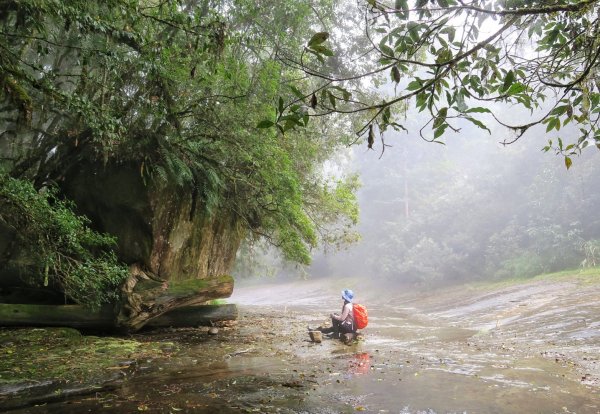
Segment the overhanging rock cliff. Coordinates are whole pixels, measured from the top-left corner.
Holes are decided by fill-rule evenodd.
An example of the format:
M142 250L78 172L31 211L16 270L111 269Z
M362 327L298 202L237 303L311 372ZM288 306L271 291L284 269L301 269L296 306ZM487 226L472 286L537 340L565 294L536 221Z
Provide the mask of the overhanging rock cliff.
M203 303L212 299L229 297L233 290L233 280L229 274L243 234L239 221L231 211L223 209L208 213L195 190L165 184L141 175L139 169L126 165L82 165L72 169L61 184L62 192L76 203L78 212L90 218L95 229L115 235L118 239L117 253L120 259L130 265L130 275L122 289L122 302L116 305L116 325L127 330L140 329L147 321L175 308Z

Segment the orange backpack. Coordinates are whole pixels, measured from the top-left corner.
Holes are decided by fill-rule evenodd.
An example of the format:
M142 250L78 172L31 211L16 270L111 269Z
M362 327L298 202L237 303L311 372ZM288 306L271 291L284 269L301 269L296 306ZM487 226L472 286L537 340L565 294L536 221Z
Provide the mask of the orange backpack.
M365 328L368 324L368 314L367 310L365 306L360 304L353 304L353 310L354 322L357 329L361 329Z

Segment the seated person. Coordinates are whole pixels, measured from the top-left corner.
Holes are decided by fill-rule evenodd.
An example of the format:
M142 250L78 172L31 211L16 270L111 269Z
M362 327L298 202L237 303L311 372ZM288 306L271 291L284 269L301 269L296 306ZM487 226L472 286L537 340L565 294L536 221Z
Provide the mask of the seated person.
M331 334L333 338L339 339L341 335L348 333L356 333L356 328L354 322L354 314L352 301L354 297L353 291L349 289L343 289L342 294L343 304L341 314L333 313L330 315L332 323L332 326L327 328L320 327L315 329L325 334Z

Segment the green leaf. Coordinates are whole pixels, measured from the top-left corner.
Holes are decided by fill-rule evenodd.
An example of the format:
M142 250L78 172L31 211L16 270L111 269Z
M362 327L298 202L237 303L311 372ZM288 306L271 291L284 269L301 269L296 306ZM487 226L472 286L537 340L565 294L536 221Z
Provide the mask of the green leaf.
M456 93L455 97L456 101L456 106L459 112L465 112L468 108L465 102L464 97L464 93L466 90L464 87L460 92Z
M565 156L565 165L567 170L571 167L572 163L572 161L570 157Z
M559 130L560 128L560 122L559 118L555 117L551 118L550 117L547 125L546 132L550 132L553 129Z
M403 19L408 19L409 15L409 10L408 1L406 0L396 0L395 3L395 8L398 13L398 17L402 18Z
M423 85L421 81L422 80L416 79L418 80L411 81L407 86L407 90L412 91L420 89Z
M442 48L438 50L436 59L436 63L442 63L447 62L451 60L453 56L452 53L449 49L445 48Z
M385 124L389 124L391 116L391 111L389 106L385 108L382 114L382 119Z
M329 36L329 32L317 32L319 33L315 33L309 41L307 45L311 48L315 48L313 47L323 43L327 40Z
M392 48L384 44L380 44L380 48L381 52L388 56L393 57L394 57L394 52Z
M287 115L280 118L279 121L291 121L297 124L297 125L301 125L300 122L300 118L301 116L297 114L289 114L291 115Z
M489 128L482 122L474 118L466 116L465 118L480 128L486 130L491 134L491 132Z
M433 129L437 129L439 127L445 122L448 108L444 107L445 108L440 109L435 120L434 121L433 125Z
M492 112L488 109L483 107L475 107L467 110L466 113L490 113Z
M416 105L419 110L419 112L421 112L426 108L427 104L427 102L428 94L424 93L425 92L421 92L417 94L416 99Z
M297 124L292 120L287 120L284 125L283 130L285 132L289 130L294 128Z
M328 97L331 105L335 110L336 106L336 101L335 97L332 93L328 92Z
M338 90L342 93L343 99L343 100L347 101L351 99L352 95L353 94L346 89L342 87L338 86L334 86L330 88Z
M312 50L318 54L321 54L327 56L332 56L334 55L333 51L322 45L313 45L310 50Z
M517 82L512 84L506 93L506 94L510 96L518 94L526 90L526 86L524 84Z
M393 66L390 73L392 81L394 81L397 85L400 81L400 77L401 78L400 72L397 66Z
M453 99L451 94L447 91L445 91L446 97L447 102L449 106L451 106L453 102Z
M292 91L294 95L300 99L304 99L304 94L297 88L293 85L289 85L289 86Z
M321 63L325 63L325 62L321 54L319 53L318 53L312 49L305 49L307 50L311 53L314 54Z
M562 105L564 106L559 106L553 109L550 113L553 115L561 115L565 113L569 107L569 105Z
M310 118L309 114L307 113L305 114L304 114L302 119L304 123L305 128L307 125L308 127L308 125Z
M434 135L434 139L436 139L442 135L444 134L445 130L448 126L448 125L449 124L445 123L443 124L435 130Z
M455 38L456 31L454 27L448 26L450 27L447 27L440 32L445 33L448 35L448 40L451 42L453 42Z
M511 70L506 74L501 91L507 91L510 86L514 83L515 79L515 75L513 71Z
M274 124L274 122L267 120L262 120L264 121L260 121L257 125L256 128L269 128L273 126Z

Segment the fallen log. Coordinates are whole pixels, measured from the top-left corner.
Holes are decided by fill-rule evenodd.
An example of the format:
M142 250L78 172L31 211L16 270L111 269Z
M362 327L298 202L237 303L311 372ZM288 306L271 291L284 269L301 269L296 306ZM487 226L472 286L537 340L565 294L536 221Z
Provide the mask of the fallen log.
M115 329L115 316L113 310L109 307L103 307L99 312L92 312L87 308L80 305L48 305L26 304L0 304L0 326L61 326L70 327L78 329Z
M93 312L80 305L48 305L26 304L0 304L0 326L64 326L78 329L101 330L112 330L116 328L115 322L116 316L111 307L103 307L99 312ZM147 326L152 328L167 327L185 327L210 326L215 322L234 320L239 316L236 304L226 304L224 305L205 305L191 306L174 309L149 321Z
M145 271L136 265L131 265L130 270L130 276L122 288L122 302L117 314L116 323L120 329L128 331L137 331L151 320L165 313L178 308L202 304L210 300L229 297L233 290L234 280L229 274L209 279L190 279L178 281L168 281L161 279L152 273Z
M153 326L196 326L209 323L209 321L230 320L237 318L237 310L234 306L222 309L218 306L210 308L193 308L212 300L230 296L233 290L233 280L231 276L225 275L206 280L202 279L192 279L172 281L163 280L151 273L143 271L137 266L132 266L130 277L122 288L122 296L118 304L106 306L95 313L80 305L61 305L50 302L38 302L45 292L33 290L26 292L16 289L5 289L0 292L0 326L66 326L85 329L118 329L122 331L137 331L150 321L157 319L166 313L184 308L190 309L177 311L176 316L167 317L163 322L155 322ZM18 303L20 297L23 301Z
M236 304L225 304L223 305L203 305L182 307L174 309L156 318L149 321L143 328L179 327L211 326L217 322L236 320L238 316L238 310Z

